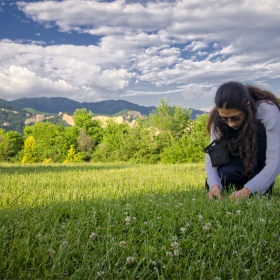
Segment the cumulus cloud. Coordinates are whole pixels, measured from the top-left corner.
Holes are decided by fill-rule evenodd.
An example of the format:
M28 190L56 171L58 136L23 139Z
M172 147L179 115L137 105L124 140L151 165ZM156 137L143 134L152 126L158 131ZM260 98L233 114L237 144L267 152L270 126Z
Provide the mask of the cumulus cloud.
M222 1L214 2L210 0L155 1L118 0L109 2L94 0L90 1L64 1L18 2L17 6L28 18L48 28L57 25L61 32L98 36L98 40L88 46L62 45L45 45L43 41L16 41L2 40L0 44L1 53L0 62L0 90L16 94L21 84L23 91L35 93L35 89L49 90L53 95L66 91L73 97L90 96L94 99L106 99L119 96L153 95L164 94L168 95L180 93L185 100L204 99L212 99L216 86L228 80L237 80L243 82L254 82L269 86L268 79L280 79L279 45L280 41L279 31L280 19L279 14L280 2L276 0L261 0L257 2L252 0ZM157 86L157 90L151 89Z

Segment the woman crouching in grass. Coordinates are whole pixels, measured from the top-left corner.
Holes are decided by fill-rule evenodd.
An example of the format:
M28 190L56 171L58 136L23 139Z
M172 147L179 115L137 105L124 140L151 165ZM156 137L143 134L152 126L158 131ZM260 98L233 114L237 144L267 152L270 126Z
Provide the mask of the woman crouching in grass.
M246 86L237 82L227 82L219 87L216 93L215 100L215 106L210 115L208 122L207 128L211 136L211 142L220 143L224 143L229 155L228 161L219 166L213 167L213 161L207 153L206 158L206 168L207 176L206 185L210 190L208 195L211 200L215 197L221 199L221 192L222 188L228 190L231 186L236 189L230 196L230 198L244 198L256 193L263 195L267 193L270 195L276 178L280 172L280 100L270 92L254 86Z

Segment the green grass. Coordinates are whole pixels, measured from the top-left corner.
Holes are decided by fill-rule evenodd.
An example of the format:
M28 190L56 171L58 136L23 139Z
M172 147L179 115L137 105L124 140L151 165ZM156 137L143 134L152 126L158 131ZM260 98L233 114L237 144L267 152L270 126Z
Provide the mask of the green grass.
M1 181L0 194L0 279L217 279L280 279L280 226L279 221L280 207L280 181L278 177L271 199L255 197L241 201L229 201L227 193L221 202L208 200L207 192L204 188L205 172L203 164L147 165L114 164L23 165L0 164Z

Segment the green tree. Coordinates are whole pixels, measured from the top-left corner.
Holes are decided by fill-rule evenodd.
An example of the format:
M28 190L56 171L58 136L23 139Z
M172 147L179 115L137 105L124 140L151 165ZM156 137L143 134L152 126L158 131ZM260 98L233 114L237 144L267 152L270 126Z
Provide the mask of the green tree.
M104 128L102 141L98 146L95 152L94 151L93 159L95 160L108 161L123 160L124 155L121 153L120 149L123 144L123 139L124 135L128 133L129 127L127 123L123 123L119 124L113 121L114 120L108 120L107 123L106 127Z
M205 156L203 149L208 145L209 141L209 136L206 130L206 126L208 118L208 115L204 114L205 115L198 116L196 120L189 122L188 126L185 129L184 133L181 138L177 140L172 142L170 146L164 148L163 152L161 154L161 161L165 163L173 163L196 162L200 162L204 160Z
M24 144L24 151L23 149L24 155L22 159L22 163L33 163L37 161L37 157L35 152L34 150L35 140L33 136L29 136L25 139Z
M34 151L37 156L39 162L43 162L46 159L51 158L53 161L57 153L56 141L56 137L57 137L63 132L64 128L63 126L59 126L52 124L48 122L38 122L31 126L29 126L25 127L24 132L26 136L33 136L35 141L34 147Z
M152 112L149 116L149 120L150 126L157 128L159 132L163 132L167 134L171 137L178 138L182 135L190 120L190 114L189 110L181 108L181 106L171 105L169 99L160 99L160 105L156 107L156 110Z
M103 130L100 122L96 120L92 120L93 114L91 111L87 111L84 107L83 109L78 109L74 112L73 119L76 127L77 127L84 130L88 136L92 138L94 142L94 146L95 146L99 144L102 138Z
M14 131L10 131L5 133L5 131L1 129L0 132L0 160L3 161L10 161L22 150L24 142L23 137L20 133Z

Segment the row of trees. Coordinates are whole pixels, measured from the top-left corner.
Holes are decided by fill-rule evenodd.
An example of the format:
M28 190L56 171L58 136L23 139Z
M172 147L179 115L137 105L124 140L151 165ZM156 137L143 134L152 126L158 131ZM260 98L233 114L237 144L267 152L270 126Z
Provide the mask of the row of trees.
M6 161L27 163L40 162L69 162L92 161L110 162L113 161L129 161L137 163L154 163L158 162L169 163L198 162L204 160L203 148L208 145L209 138L206 132L206 124L208 115L201 115L195 120L191 120L189 111L178 106L170 105L169 100L161 100L159 106L147 118L139 119L135 122L133 126L127 123L118 124L111 120L103 127L102 123L92 119L93 114L85 109L80 109L76 110L73 116L75 126L69 127L60 126L45 122L40 122L24 128L24 135L13 131L7 132L0 130L0 161Z

